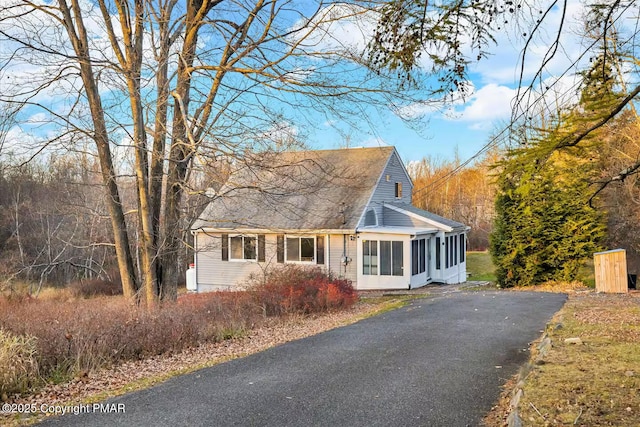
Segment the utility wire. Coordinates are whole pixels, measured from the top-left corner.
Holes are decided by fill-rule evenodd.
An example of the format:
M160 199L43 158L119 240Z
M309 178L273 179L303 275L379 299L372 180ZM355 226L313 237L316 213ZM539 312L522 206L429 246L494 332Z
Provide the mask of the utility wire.
M446 174L427 184L413 191L414 195L419 194L428 190L437 190L473 161L488 151L499 143L504 135L512 129L513 125L526 116L530 109L546 99L544 95L571 71L575 69L577 65L590 51L593 47L599 43L600 39L596 39L590 43L576 59L544 90L540 94L533 102L527 105L527 110L524 110L511 119L510 123L497 134L490 139L485 145L468 159ZM582 84L578 81L562 93L561 98L574 91ZM518 108L525 95L531 91L531 85L514 103L514 108ZM630 2L613 21L611 25L615 24L624 14L629 8L631 4ZM623 45L635 38L635 34L620 44ZM549 106L543 105L542 110L546 109L546 113L550 112ZM563 107L567 107L566 103Z

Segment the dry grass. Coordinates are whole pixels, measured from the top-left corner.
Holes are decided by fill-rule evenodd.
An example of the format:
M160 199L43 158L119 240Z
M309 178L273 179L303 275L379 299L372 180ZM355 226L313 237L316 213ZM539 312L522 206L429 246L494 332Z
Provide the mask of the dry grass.
M640 293L618 295L581 292L572 294L564 308L555 317L547 332L552 341L551 349L525 380L524 393L518 408L524 426L640 426ZM509 395L506 391L500 403L486 421L487 425L502 425L498 420L503 422ZM582 344L565 343L566 338L581 338Z
M22 393L26 391L39 380L38 366L36 356L36 341L34 337L30 336L18 336L6 331L0 329L0 396L4 396L10 393Z
M249 355L283 343L312 335L337 327L353 323L388 310L390 306L396 307L406 302L406 296L392 298L369 298L367 302L359 302L350 309L310 315L296 315L268 318L264 324L250 331L244 336L238 336L224 342L210 343L141 360L127 361L116 366L95 371L61 384L50 384L39 390L37 394L15 396L10 402L18 404L34 404L38 407L43 404L64 406L100 402L108 398L146 388L175 376L240 357ZM0 426L13 426L30 425L44 418L44 414L0 414Z
M32 374L19 363L29 364L28 354L34 361L36 376L49 383L60 383L102 368L117 365L126 361L143 359L163 354L177 352L206 343L213 343L244 335L265 323L269 318L328 312L351 307L358 298L349 281L335 279L322 273L317 269L296 268L281 269L247 291L181 295L177 302L167 302L152 310L132 305L121 296L85 298L94 294L89 289L42 293L43 298L34 298L26 294L13 293L10 297L0 296L0 330L6 333L0 337L0 375L6 370L11 377L0 376L0 400L11 398L8 394L24 392L35 384ZM96 282L101 294L111 285Z
M578 292L588 292L593 290L580 281L564 282L556 281L551 281L533 286L525 286L510 288L507 290L512 291L543 292L565 293L570 294Z

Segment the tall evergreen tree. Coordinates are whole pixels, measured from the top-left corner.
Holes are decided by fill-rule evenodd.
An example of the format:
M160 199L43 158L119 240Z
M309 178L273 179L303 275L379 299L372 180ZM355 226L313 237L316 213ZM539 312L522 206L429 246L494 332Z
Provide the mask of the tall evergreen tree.
M498 177L498 196L496 202L496 220L491 238L491 252L495 262L498 284L502 287L535 285L551 280L575 280L581 263L600 248L599 243L604 234L603 216L598 210L591 207L588 202L589 197L588 182L586 178L589 168L587 164L570 155L558 152L553 153L544 163L528 162L530 148L511 152L501 166L502 170Z
M565 143L600 118L620 96L616 93L612 69L604 50L583 75L583 86L577 106L567 113L561 114L552 126L538 130L538 138L526 147L511 151L498 166L496 209L496 218L491 239L491 252L496 265L498 284L502 287L535 285L551 280L574 280L581 264L599 248L605 233L605 217L601 210L592 206L593 189L589 186L597 177L602 132L604 128L593 133L576 147Z

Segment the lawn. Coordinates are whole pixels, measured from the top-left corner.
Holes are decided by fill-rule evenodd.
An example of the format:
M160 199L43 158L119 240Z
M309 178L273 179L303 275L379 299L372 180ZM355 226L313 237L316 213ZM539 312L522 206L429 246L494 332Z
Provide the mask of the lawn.
M467 267L467 272L470 274L468 278L469 281L496 281L495 268L492 261L491 256L488 251L482 252L475 252L469 251L466 259Z
M545 355L539 357L537 344L532 345L532 369L521 385L523 393L516 410L524 426L640 426L640 293L618 294L598 294L592 291L583 291L569 295L569 300L548 326L547 334L551 341L551 347ZM512 380L502 399L485 421L487 426L502 426L512 397L516 381Z

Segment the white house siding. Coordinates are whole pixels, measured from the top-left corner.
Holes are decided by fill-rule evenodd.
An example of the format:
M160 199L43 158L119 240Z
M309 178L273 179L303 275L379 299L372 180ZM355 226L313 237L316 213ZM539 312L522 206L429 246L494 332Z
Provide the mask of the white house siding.
M284 265L277 263L277 234L265 234L265 262L243 261L222 261L221 233L211 233L197 232L195 236L196 248L195 258L196 268L196 279L198 292L236 289L245 282L250 274L260 274L267 269ZM316 265L329 269L337 276L351 280L355 284L357 277L356 273L357 241L351 239L350 235L325 235L325 264L304 264L308 265ZM345 266L342 260L346 246L346 256L352 260Z
M222 261L221 234L213 234L198 232L195 236L196 251L195 256L197 291L202 292L216 290L227 290L236 288L240 285L253 273L258 274L276 262L276 234L265 234L265 262L245 261Z
M461 283L466 281L466 252L464 262L460 262L460 254L459 241L461 233L465 235L465 248L466 246L466 233L459 231L449 232L440 231L432 237L431 247L432 249L432 272L431 277L432 281L450 284ZM383 211L384 217L384 226L415 227L433 227L433 223L425 222L388 207L384 207ZM457 247L455 253L457 262L447 268L445 248L447 246L444 239L454 236ZM440 265L440 269L436 270L435 255L436 257L435 237L441 238Z
M425 239L426 243L425 252L426 250L425 258L426 268L424 272L413 275L413 252L411 255L411 262L409 266L411 270L411 288L415 288L424 286L432 282L434 277L436 264L435 261L435 233L422 233L415 236L411 241Z
M325 249L329 254L325 257L328 261L327 266L335 275L351 280L355 288L356 285L357 275L356 263L357 255L356 250L358 242L350 237L356 235L335 235L331 234L328 239L329 243ZM345 255L352 260L346 265L343 263L342 259Z
M436 271L433 279L436 281L448 284L462 283L466 281L466 235L465 238L465 261L461 263L460 256L459 236L465 233L438 233L437 236L441 238L441 242L440 263L441 269ZM457 243L454 248L457 252L455 258L457 262L447 268L445 248L448 248L444 240L452 235Z
M367 207L375 210L378 221L378 225L382 225L383 211L383 202L388 202L392 201L410 204L413 185L400 158L394 150L390 157L374 191ZM402 185L402 198L395 198L395 183L399 181ZM365 226L363 217L357 227Z

